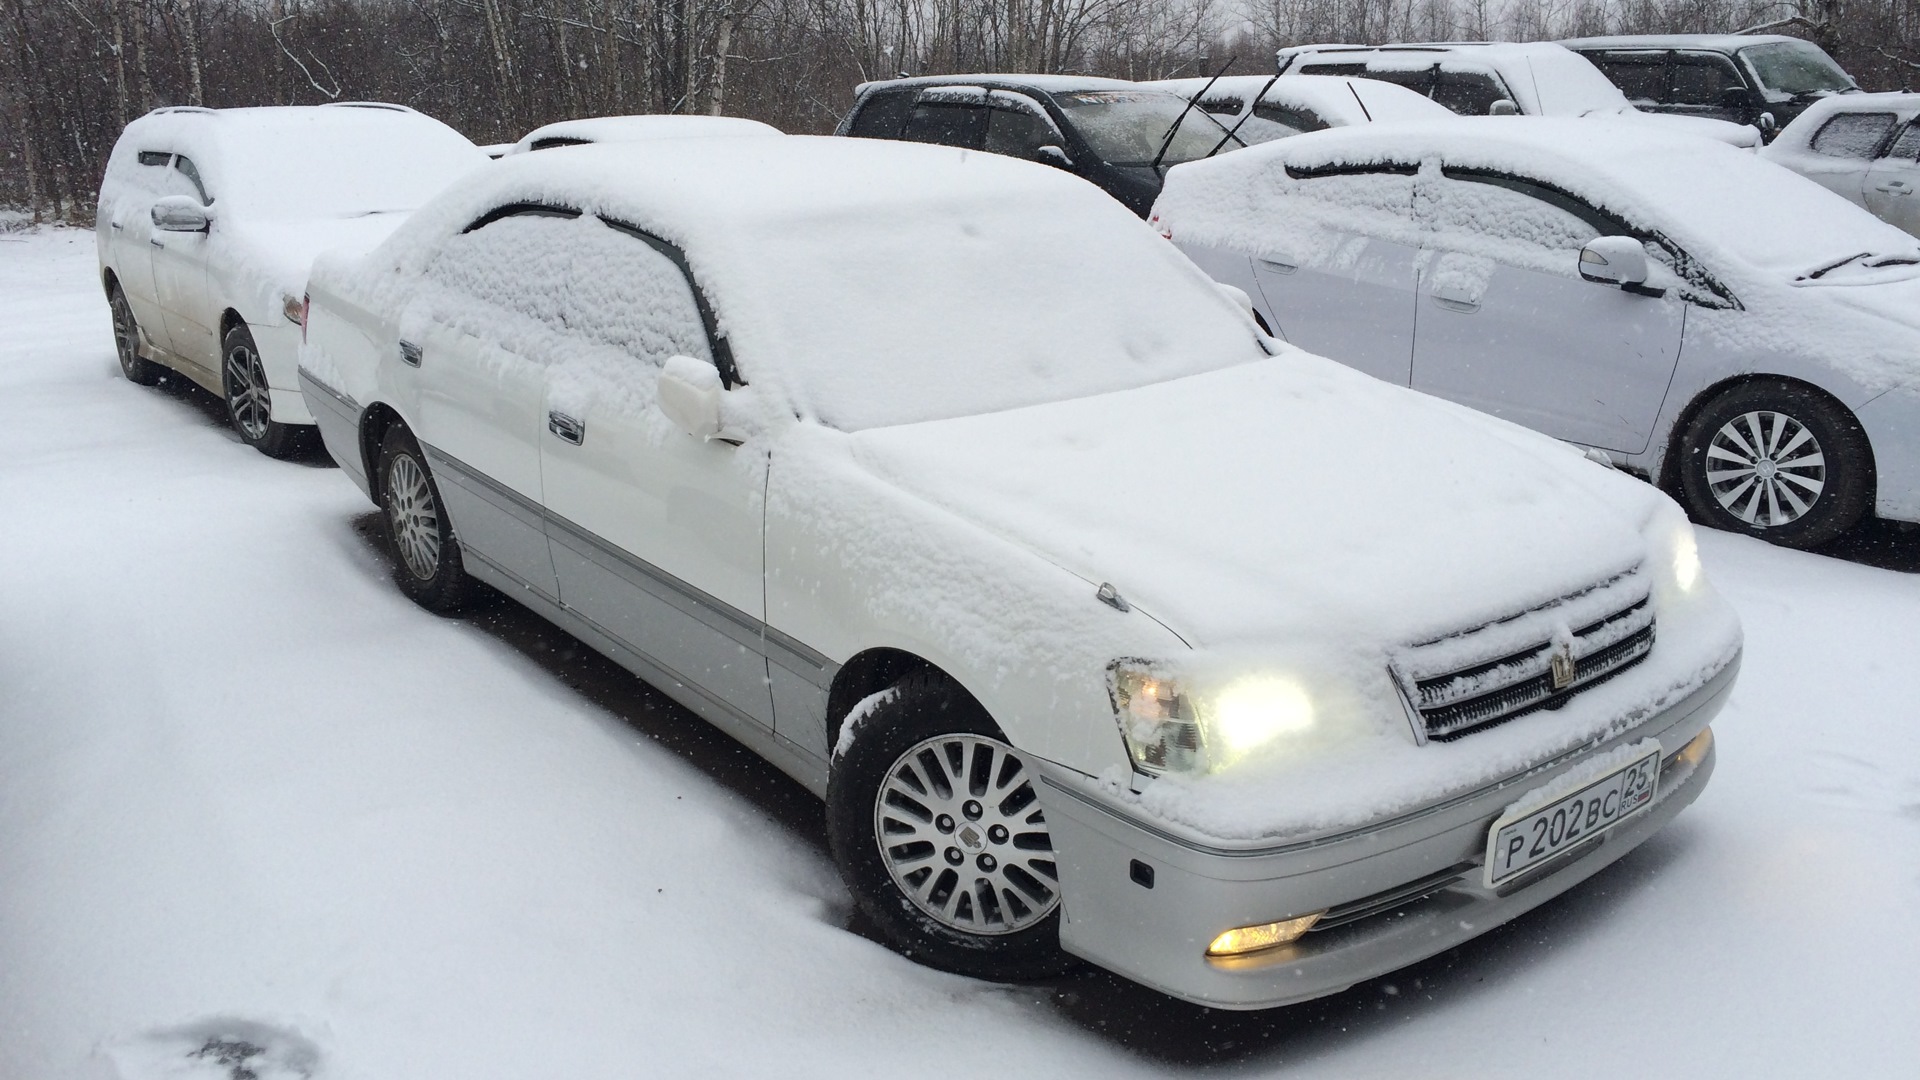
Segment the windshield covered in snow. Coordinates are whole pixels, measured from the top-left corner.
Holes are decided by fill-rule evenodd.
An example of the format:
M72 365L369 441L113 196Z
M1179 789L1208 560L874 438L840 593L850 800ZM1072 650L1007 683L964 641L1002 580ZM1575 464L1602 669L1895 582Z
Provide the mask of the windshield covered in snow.
M1836 92L1852 89L1856 83L1823 51L1811 42L1783 41L1757 45L1742 49L1739 53L1766 89L1790 95Z
M1220 146L1227 133L1214 118L1197 106L1189 109L1187 101L1159 90L1142 89L1085 91L1054 94L1053 98L1100 159L1113 165L1149 166L1166 142L1162 165L1172 165L1207 156L1218 147L1223 151L1243 144L1232 141ZM1177 121L1179 126L1170 143L1166 143L1168 132Z
M985 413L1133 388L1265 357L1249 321L1170 244L1116 203L1058 196L1006 206L987 202L891 205L817 213L769 223L754 236L754 271L766 283L752 299L768 305L785 359L779 376L798 406L829 425L850 430ZM747 381L758 378L750 356L739 357Z
M231 132L223 131L220 176L209 178L213 195L249 215L266 218L335 218L414 210L446 188L453 180L488 161L486 154L456 132L423 116L386 110L384 109L277 110L270 122L252 122Z

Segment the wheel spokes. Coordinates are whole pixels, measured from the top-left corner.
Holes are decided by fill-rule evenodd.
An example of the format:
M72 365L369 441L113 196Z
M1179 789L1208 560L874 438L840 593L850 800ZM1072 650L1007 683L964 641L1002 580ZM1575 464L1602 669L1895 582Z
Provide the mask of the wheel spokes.
M1824 490L1826 465L1823 450L1811 430L1790 415L1773 410L1755 410L1736 416L1721 426L1705 450L1705 475L1710 492L1723 509L1751 527L1767 528L1785 525L1803 518L1814 508Z

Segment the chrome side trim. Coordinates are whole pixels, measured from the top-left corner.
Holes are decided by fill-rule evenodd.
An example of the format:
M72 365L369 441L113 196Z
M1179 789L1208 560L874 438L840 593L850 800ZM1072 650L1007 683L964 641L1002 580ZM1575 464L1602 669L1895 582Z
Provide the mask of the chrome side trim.
M791 637L768 625L763 624L766 655L769 661L800 677L824 692L829 690L841 666L797 639Z
M300 366L297 370L298 376L305 386L319 391L347 414L351 418L358 419L361 408L353 399L317 377L308 369Z
M762 634L764 623L669 573L612 545L570 521L548 511L544 513L549 538L637 585L652 595L760 655L767 655Z
M543 508L536 502L488 477L431 445L421 441L421 447L435 473L446 473L456 482L535 529L541 529L546 515Z

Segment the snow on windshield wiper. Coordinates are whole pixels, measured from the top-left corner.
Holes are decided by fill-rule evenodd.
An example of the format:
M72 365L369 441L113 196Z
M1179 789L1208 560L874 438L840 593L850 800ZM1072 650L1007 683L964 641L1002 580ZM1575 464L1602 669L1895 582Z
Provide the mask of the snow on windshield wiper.
M1802 276L1802 280L1817 280L1829 272L1853 262L1870 256L1872 252L1861 252L1822 266Z
M1867 268L1876 269L1895 266L1920 265L1920 257L1906 256L1884 256L1874 260L1872 252L1862 252L1823 266L1802 276L1796 280L1817 280L1829 272L1857 261L1870 260L1863 263Z

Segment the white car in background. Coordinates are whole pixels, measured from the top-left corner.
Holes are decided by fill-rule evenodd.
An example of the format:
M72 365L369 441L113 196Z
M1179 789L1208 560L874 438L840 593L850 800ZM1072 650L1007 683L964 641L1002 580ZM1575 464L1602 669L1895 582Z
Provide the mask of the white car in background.
M642 114L637 115L594 117L555 122L535 129L515 143L504 146L496 157L504 157L539 150L594 143L643 141L667 138L780 135L780 129L762 122L738 117L669 114Z
M301 377L341 470L381 507L400 588L434 611L458 604L472 577L494 585L657 686L824 797L832 849L851 894L893 943L924 963L1000 980L1057 971L1073 953L1187 1000L1245 1010L1316 997L1452 947L1574 886L1652 834L1703 789L1712 763L1710 720L1731 689L1741 644L1737 620L1703 577L1685 516L1663 495L1554 441L1360 375L1261 335L1244 309L1118 202L1064 171L993 154L873 138L688 139L521 155L455 186L373 253L316 266Z
M1793 546L1814 546L1840 535L1866 514L1920 522L1920 243L1791 172L1724 144L1570 119L1461 119L1450 125L1376 125L1319 132L1172 170L1152 220L1209 273L1251 295L1268 325L1285 339L1391 382L1450 399L1607 454L1676 493L1699 521Z
M1306 45L1282 49L1278 57L1283 74L1314 74L1379 79L1405 86L1464 116L1509 115L1586 118L1639 125L1703 137L1743 147L1758 147L1763 141L1758 128L1709 118L1642 112L1589 60L1554 42L1458 42L1379 45Z
M119 361L129 380L150 386L169 368L224 398L233 426L244 441L271 456L291 452L314 421L300 394L296 374L303 296L309 266L318 251L331 247L367 250L388 236L409 212L488 158L472 142L438 121L400 105L344 103L318 106L213 109L178 107L159 109L128 124L109 157L98 200L97 239L102 282L109 300Z
M1837 95L1818 100L1782 130L1761 156L1811 179L1910 234L1920 237L1920 93L1882 93Z
M1239 142L1250 145L1316 130L1364 123L1448 119L1455 114L1421 94L1379 79L1300 75L1284 77L1260 76L1227 76L1214 80L1191 78L1151 81L1144 84L1190 100L1234 132Z

